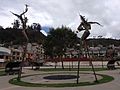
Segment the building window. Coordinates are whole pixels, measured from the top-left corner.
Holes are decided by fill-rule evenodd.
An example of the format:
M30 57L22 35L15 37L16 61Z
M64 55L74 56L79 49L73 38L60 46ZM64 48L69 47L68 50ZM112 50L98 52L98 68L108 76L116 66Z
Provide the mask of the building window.
M19 60L19 57L17 57L17 60Z
M13 55L15 55L15 52L13 52Z
M0 55L0 59L3 59L4 57L4 55Z
M8 56L6 56L6 59L8 59Z
M13 56L13 59L15 59L15 56Z
M17 56L18 55L21 53L17 52Z

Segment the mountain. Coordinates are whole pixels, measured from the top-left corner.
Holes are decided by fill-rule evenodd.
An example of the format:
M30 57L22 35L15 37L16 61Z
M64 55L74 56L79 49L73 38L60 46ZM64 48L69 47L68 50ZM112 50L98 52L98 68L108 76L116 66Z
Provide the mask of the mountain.
M87 44L90 46L96 46L100 45L107 46L111 45L120 46L120 40L108 38L100 38L96 39L89 39L87 40Z
M25 37L24 37L21 29L18 29L8 28L6 29L0 29L0 43L8 44L12 44L10 43L15 44L24 44L26 41ZM43 43L45 39L46 38L44 34L38 31L28 29L27 32L27 34L29 38L29 42L32 43L36 42L37 43Z

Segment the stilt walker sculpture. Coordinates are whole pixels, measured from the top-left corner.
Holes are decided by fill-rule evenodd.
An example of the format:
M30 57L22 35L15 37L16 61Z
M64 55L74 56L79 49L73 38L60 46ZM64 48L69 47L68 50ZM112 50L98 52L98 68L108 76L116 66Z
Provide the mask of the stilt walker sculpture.
M88 51L87 42L86 44L87 37L90 35L90 31L88 30L91 30L91 24L97 24L101 26L103 26L97 22L88 22L85 18L85 16L80 15L81 21L81 22L77 29L79 30L76 32L80 31L78 32L85 30L81 38L80 45L80 50L82 53L82 49L84 46L84 50L87 51ZM98 81L97 78L94 68L93 63L92 65L92 60L90 58L90 63L92 66L92 69L94 73L96 83ZM77 78L77 85L79 82L79 70L80 64L80 60L78 60L78 65ZM88 55L89 57L89 52ZM79 54L79 56L80 56L80 55ZM86 57L87 57L87 56L86 55Z
M26 24L28 20L26 16L25 18L25 14L28 10L28 5L26 3L25 7L25 11L24 11L19 15L12 12L11 13L17 17L18 17L18 18L21 22L22 28L22 32L26 40L26 42L24 48L23 56L22 61L20 66L20 70L18 74L18 78L16 79L20 80L21 79L22 67L25 60L26 53L27 49L27 45L29 41L29 39L26 33Z

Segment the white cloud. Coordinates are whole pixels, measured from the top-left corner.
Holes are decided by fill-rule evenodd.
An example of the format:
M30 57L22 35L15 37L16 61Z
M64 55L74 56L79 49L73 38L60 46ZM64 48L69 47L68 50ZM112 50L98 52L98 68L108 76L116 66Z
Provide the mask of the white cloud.
M28 18L29 18L29 22L30 24L35 23L39 23L44 26L45 25L49 25L49 26L53 25L53 20L51 16L48 12L36 12L36 10L35 10L31 8L30 7L29 14L27 14Z
M113 38L113 37L111 33L107 33L105 37L106 38Z
M9 11L12 11L19 14L20 13L22 12L24 8L24 4L29 4L29 10L27 13L27 15L29 19L29 23L33 23L34 22L39 23L42 25L49 25L55 27L62 26L60 25L65 25L70 27L74 30L72 31L76 30L78 25L79 25L80 21L78 13L79 13L86 16L86 19L87 17L89 21L97 21L105 26L102 28L96 25L93 25L92 28L90 37L99 35L106 36L108 32L112 34L112 37L119 38L120 38L120 28L119 30L120 22L120 11L120 0L59 0L61 1L55 0L13 0L0 0L1 5L0 8L0 25L6 26L6 27L12 23L16 17L12 15Z

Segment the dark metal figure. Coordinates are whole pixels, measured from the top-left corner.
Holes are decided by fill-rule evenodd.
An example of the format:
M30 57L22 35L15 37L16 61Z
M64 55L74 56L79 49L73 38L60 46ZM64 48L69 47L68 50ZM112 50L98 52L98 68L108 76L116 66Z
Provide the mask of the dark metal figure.
M22 29L23 34L28 42L28 40L29 40L25 30L26 30L26 24L28 20L26 16L25 18L25 14L28 10L28 6L29 5L25 4L26 7L24 12L19 15L14 13L10 11L11 13L19 18L21 22L23 30Z
M85 16L80 15L81 21L82 21L78 28L79 31L91 29L91 24L97 24L101 26L103 26L97 22L88 22L85 18Z
M77 28L79 32L85 30L81 38L81 42L82 46L81 44L80 48L82 52L82 47L86 48L83 50L87 50L88 51L87 45L86 41L88 36L90 35L90 31L88 30L91 30L91 24L97 24L101 26L103 26L97 22L88 22L85 18L85 16L80 15L81 21L82 21L78 27L79 28ZM96 83L97 81L98 83L97 77L95 72L94 67L92 63L92 61L90 58L90 64L91 62L92 69L94 73ZM79 82L79 72L80 60L78 60L78 64L77 77L77 85ZM87 56L87 55L86 54L86 56ZM80 56L79 55L79 57L80 57Z
M90 31L88 30L91 30L91 24L97 24L101 26L103 26L97 22L88 22L85 18L85 16L80 15L81 21L82 21L78 27L79 28L77 28L79 32L85 30L85 31L82 36L81 39L83 43L83 46L87 47L86 46L86 40L89 35L90 35Z
M26 39L26 41L24 49L23 57L22 62L20 66L20 71L19 71L17 80L20 80L21 79L22 67L23 62L24 63L27 50L27 45L29 41L29 39L26 33L26 26L27 28L26 24L28 20L26 16L25 18L25 14L28 10L28 5L26 3L25 7L26 5L25 11L22 11L24 12L19 15L12 12L11 13L20 19L22 26L22 32Z

